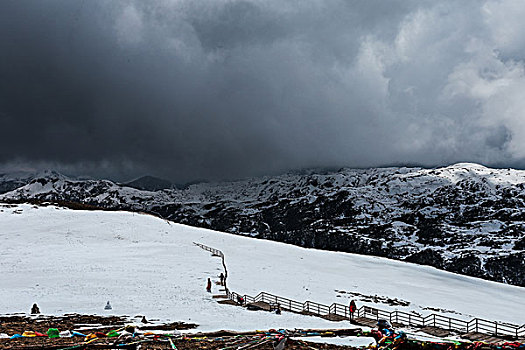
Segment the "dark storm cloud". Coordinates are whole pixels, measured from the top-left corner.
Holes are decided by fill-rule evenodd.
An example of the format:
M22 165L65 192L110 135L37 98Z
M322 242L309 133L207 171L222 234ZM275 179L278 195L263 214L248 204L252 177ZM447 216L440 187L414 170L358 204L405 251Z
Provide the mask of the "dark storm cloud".
M147 173L178 181L241 177L306 167L329 166L375 166L395 163L437 165L460 161L482 162L489 165L525 166L524 66L525 48L523 16L525 7L520 1L373 1L101 1L91 0L38 2L18 0L0 2L0 162L3 168L28 167L51 167L64 171L124 179Z

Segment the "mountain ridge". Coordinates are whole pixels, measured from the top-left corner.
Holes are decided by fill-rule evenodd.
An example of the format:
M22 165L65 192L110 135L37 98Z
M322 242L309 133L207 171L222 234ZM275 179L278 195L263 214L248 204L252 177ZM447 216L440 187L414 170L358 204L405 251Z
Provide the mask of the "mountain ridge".
M124 183L124 185L141 190L154 191L165 189L170 189L176 186L167 180L148 175L145 175L128 182Z
M120 185L107 180L76 180L54 174L34 179L14 190L0 195L0 201L16 200L69 201L111 209L142 211L184 224L295 244L300 246L380 256L437 267L445 270L521 286L525 286L525 171L510 169L493 169L472 163L459 163L446 167L429 169L400 167L362 169L344 169L330 173L301 175L295 174L247 179L230 182L193 184L184 189L164 189L156 191L143 191Z

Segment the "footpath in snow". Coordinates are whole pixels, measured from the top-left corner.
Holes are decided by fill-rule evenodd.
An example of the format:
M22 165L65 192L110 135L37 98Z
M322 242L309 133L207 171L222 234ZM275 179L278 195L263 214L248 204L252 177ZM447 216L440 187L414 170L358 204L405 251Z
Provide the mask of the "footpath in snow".
M415 311L424 314L435 313L438 308L446 315L467 319L476 317L522 324L525 289L444 272L432 268L379 258L307 249L275 242L259 240L170 223L152 216L122 212L76 211L51 206L39 207L28 205L8 206L0 206L0 273L2 277L0 288L0 314L27 312L35 301L45 314L87 313L105 314L104 306L108 300L113 307L112 313L119 315L146 315L148 319L182 321L200 324L198 331L225 329L246 330L277 328L341 328L350 326L348 322L332 322L319 318L284 312L280 315L266 312L254 312L243 308L217 303L205 289L207 277L217 280L222 268L221 262L192 243L196 241L224 251L229 274L228 286L232 291L253 295L263 291L300 301L309 300L325 304L336 302L346 304L353 298L358 303L391 310ZM406 306L391 306L384 301L389 298L403 301ZM378 303L363 301L377 295ZM214 294L218 292L218 286L214 286Z

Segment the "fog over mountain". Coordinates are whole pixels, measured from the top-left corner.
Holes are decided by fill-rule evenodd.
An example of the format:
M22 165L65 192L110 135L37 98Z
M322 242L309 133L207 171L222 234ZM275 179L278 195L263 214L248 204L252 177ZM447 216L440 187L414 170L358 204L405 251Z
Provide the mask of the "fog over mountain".
M104 177L124 182L148 173L178 183L202 179L240 178L310 167L367 167L394 164L445 165L463 160L498 167L525 168L525 20L525 2L508 0L420 1L401 0L325 1L310 0L292 1L273 0L151 1L56 0L41 2L19 0L0 2L0 129L0 171L52 168L65 173Z

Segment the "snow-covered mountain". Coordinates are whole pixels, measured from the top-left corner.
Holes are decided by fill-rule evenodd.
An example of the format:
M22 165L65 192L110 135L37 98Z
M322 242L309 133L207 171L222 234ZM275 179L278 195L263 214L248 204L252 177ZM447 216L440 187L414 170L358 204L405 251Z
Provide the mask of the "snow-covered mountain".
M175 187L170 181L158 178L151 176L143 176L127 183L124 185L141 190L155 191L163 189L169 189Z
M387 310L396 310L426 315L434 313L466 320L476 317L522 325L525 305L522 288L455 274L424 266L375 257L302 248L282 243L255 239L176 224L148 215L120 212L71 210L53 206L0 205L0 276L0 314L28 311L35 301L45 315L73 313L89 314L145 315L148 320L179 321L199 324L197 331L226 329L243 330L292 328L346 328L349 322L332 322L321 318L285 312L280 315L267 312L255 312L236 306L220 304L211 296L220 293L220 286L213 284L212 294L205 291L207 277L216 282L223 269L222 261L192 243L199 242L223 251L228 271L228 287L235 292L251 295L264 291L302 302L308 300L329 305L335 302L346 305L353 298L359 306L365 305ZM112 311L103 310L108 300L112 306Z
M13 190L25 185L35 178L44 177L52 175L50 171L46 171L39 173L35 173L27 171L17 171L19 172L5 173L0 173L0 193L5 193ZM57 177L60 174L56 173Z
M180 223L311 247L387 257L434 266L446 270L512 284L525 286L525 171L509 169L492 169L476 164L462 163L438 169L405 168L345 169L331 173L292 174L273 177L255 178L232 182L195 184L183 189L170 189L153 192L134 189L105 180L75 180L51 173L39 178L34 178L23 186L0 196L1 201L18 200L57 201L74 202L106 208L149 212Z

